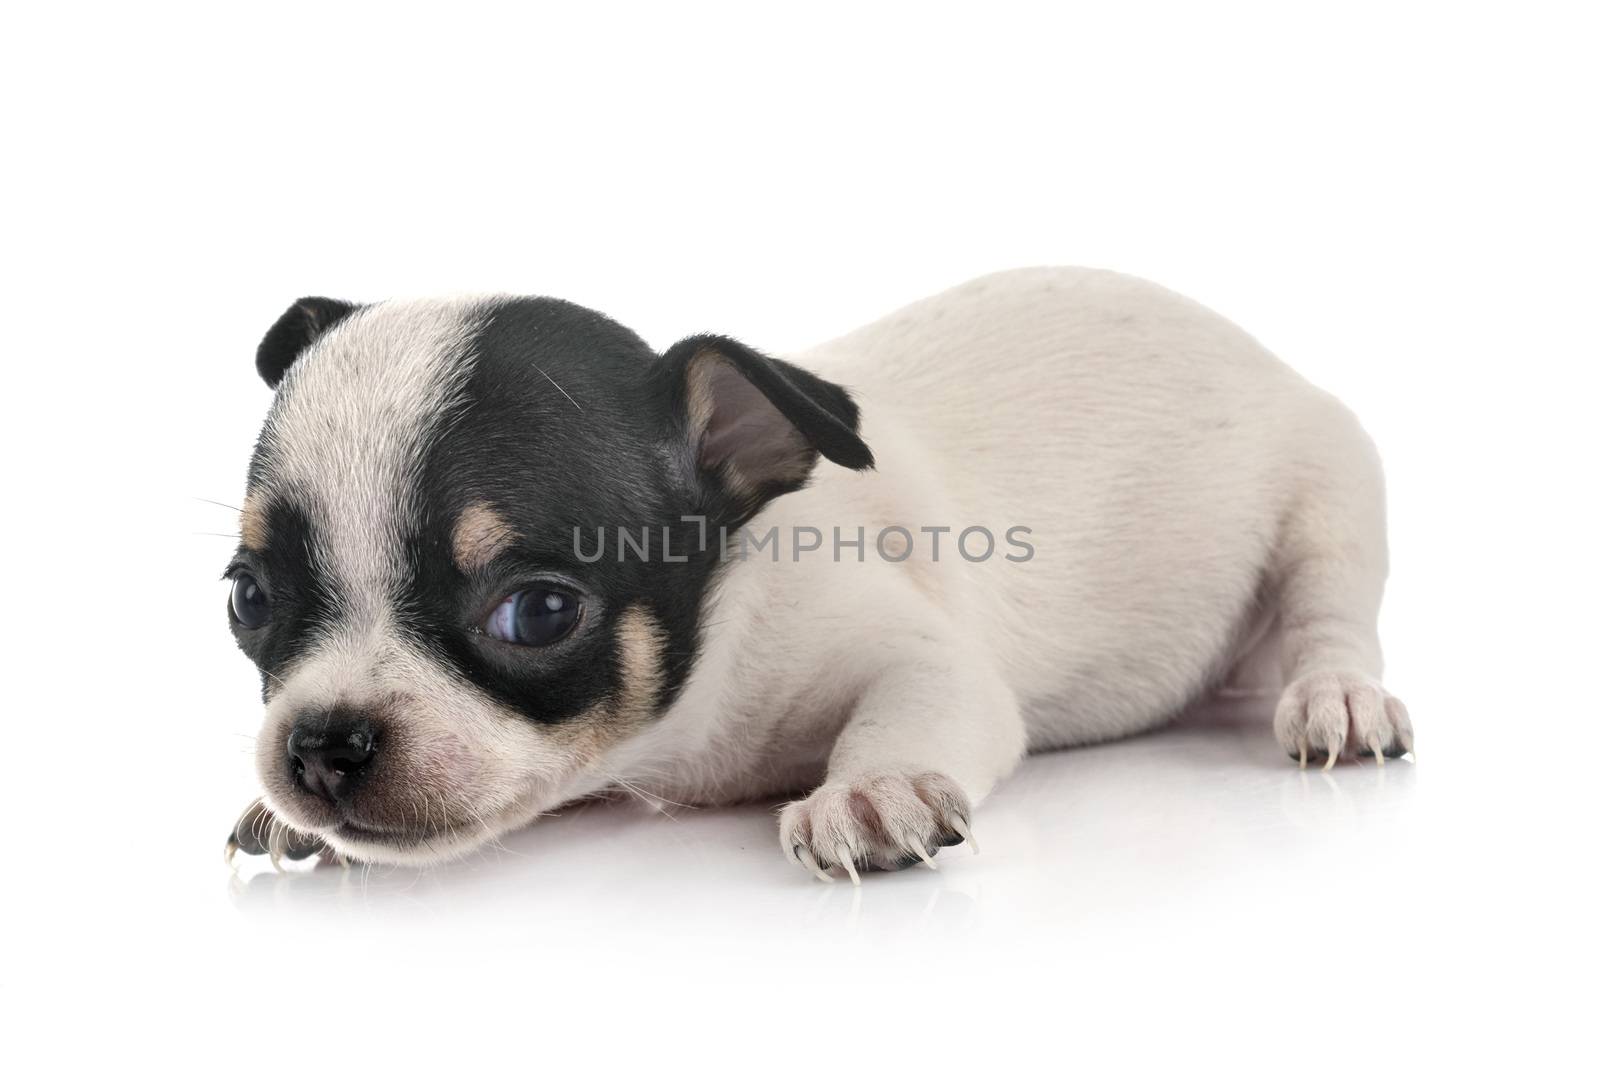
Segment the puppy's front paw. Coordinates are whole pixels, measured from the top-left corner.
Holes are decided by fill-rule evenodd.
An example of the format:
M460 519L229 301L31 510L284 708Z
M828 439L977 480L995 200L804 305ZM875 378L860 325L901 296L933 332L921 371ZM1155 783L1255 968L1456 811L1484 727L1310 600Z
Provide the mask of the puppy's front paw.
M283 857L296 862L326 849L323 842L315 836L296 831L280 821L261 800L256 800L242 814L228 838L225 850L226 861L231 865L236 854L242 852L248 855L269 855L276 866Z
M1321 672L1300 677L1286 688L1276 709L1275 730L1284 749L1305 768L1308 758L1326 758L1325 768L1332 767L1344 751L1374 756L1381 766L1385 756L1397 757L1413 750L1412 726L1405 706L1374 679L1357 673Z
M841 864L855 883L859 884L858 866L894 870L922 862L934 868L933 857L940 848L972 840L969 800L952 780L936 772L881 771L846 782L827 782L802 801L787 804L780 815L780 841L787 857L831 883L827 868Z

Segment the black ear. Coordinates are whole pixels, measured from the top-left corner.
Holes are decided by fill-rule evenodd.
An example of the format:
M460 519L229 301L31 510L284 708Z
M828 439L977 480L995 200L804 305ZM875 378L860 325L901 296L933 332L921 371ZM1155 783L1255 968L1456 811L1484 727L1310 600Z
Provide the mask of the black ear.
M681 340L664 354L664 370L673 378L689 447L700 470L714 476L740 501L762 500L802 487L820 455L835 463L857 470L874 467L872 451L857 434L860 412L845 389L790 364L766 356L729 337L702 335Z
M257 350L256 369L268 386L275 387L302 352L331 327L359 308L355 304L322 297L305 297L295 301L266 333Z

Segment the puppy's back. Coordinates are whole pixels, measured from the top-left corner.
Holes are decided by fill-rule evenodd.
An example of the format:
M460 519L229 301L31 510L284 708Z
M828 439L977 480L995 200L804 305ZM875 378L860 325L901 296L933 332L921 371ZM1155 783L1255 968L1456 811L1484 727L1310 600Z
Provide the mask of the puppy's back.
M889 516L939 514L941 519L903 521L914 530L924 524L1026 526L1035 555L1023 565L1000 558L949 567L967 578L965 587L946 589L975 603L975 627L1029 711L1054 728L1037 734L1040 744L1090 740L1125 733L1182 709L1218 673L1256 602L1283 508L1293 496L1308 418L1326 410L1329 400L1232 323L1194 301L1138 278L1093 269L1041 268L995 273L930 297L794 359L855 391L863 409L865 438L878 450ZM896 487L920 492L908 507ZM819 486L853 479L818 474Z

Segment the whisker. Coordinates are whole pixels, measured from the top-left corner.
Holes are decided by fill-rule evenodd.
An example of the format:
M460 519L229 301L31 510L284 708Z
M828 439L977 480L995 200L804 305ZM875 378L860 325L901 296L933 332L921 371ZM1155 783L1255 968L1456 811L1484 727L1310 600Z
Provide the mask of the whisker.
M610 781L617 784L628 793L676 822L677 817L660 806L669 805L684 809L691 809L697 806L677 802L650 793L618 775L602 770L598 772Z
M484 834L487 845L494 847L497 851L519 857L526 857L526 855L508 848L503 843L480 813L469 805L460 803L459 807L476 822Z
M546 372L536 364L532 364L539 373L543 376L571 403L581 412L583 411L576 401Z

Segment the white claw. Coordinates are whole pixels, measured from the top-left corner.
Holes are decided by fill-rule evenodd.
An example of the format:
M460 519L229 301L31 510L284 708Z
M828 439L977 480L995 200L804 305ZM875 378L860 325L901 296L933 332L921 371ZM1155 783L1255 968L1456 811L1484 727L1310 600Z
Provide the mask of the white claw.
M1331 770L1335 765L1342 751L1343 743L1342 739L1333 743L1328 746L1328 758L1322 770Z
M929 868L936 871L938 867L921 841L914 837L909 840L909 844L912 852L916 853L923 863Z
M269 827L267 843L269 858L275 872L283 873L282 857L285 851L287 843L283 826L274 820Z
M949 821L951 828L964 839L975 855L979 853L979 849L972 831L966 820L958 815L952 815Z
M1374 734L1369 737L1368 743L1373 752L1376 763L1379 768L1385 766L1385 759L1383 749L1379 738Z
M861 881L849 849L845 844L841 843L836 847L835 856L847 871L854 885L859 886Z
M1298 765L1300 770L1306 770L1308 762L1308 743L1306 738L1301 736L1298 743L1299 757L1299 761Z
M225 849L225 862L231 869L234 865L234 860L239 848L238 844L230 839L227 843Z
M801 845L797 855L802 865L823 882L831 884L835 879L821 869L809 848Z

